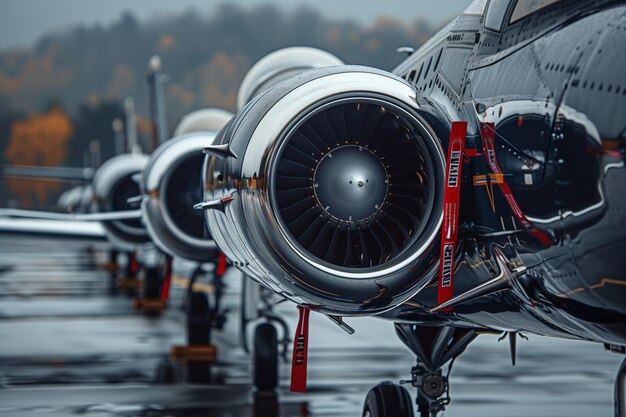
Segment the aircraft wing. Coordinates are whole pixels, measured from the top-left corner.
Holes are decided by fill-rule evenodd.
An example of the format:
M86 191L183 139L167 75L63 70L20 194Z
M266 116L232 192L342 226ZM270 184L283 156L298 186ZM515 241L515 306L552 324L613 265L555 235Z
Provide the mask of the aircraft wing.
M41 211L17 209L0 209L0 233L11 233L60 236L66 237L107 239L101 222L106 222L141 218L141 210L131 210L110 212L77 214L67 213L57 213Z
M0 233L24 234L33 235L49 235L61 237L82 238L105 240L106 236L105 232L101 224L97 222L79 222L71 220L54 220L34 219L18 218L0 217Z
M92 168L58 167L35 166L15 165L4 165L0 167L0 173L3 177L24 179L28 178L32 178L40 180L60 181L79 181L88 182L92 180L94 172Z
M18 209L0 209L0 216L45 220L77 222L75 221L86 222L104 222L125 220L138 219L142 217L141 210L126 210L107 212L85 213L74 214L72 213L58 213L41 211Z

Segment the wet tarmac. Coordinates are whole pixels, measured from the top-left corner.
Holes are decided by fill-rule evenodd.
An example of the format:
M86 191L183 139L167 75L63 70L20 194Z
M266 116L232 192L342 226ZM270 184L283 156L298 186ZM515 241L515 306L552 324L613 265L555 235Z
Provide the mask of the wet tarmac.
M218 363L213 369L213 380L205 385L184 383L184 367L174 368L175 383L165 384L156 382L157 369L165 363L172 345L183 345L185 317L180 309L184 293L180 286L173 286L168 312L158 317L149 317L133 311L130 297L123 292L112 290L110 274L97 268L98 263L104 261L105 243L0 235L0 415L32 417L81 416L205 416L209 417L360 416L363 400L369 388L381 381L407 379L414 359L396 338L391 323L375 319L353 319L348 322L357 330L354 336L347 335L325 318L313 315L310 326L309 393L289 394L289 365L282 364L279 390L273 394L256 395L251 387L249 358L242 349L238 337L238 294L241 278L235 270L224 278L228 289L223 303L232 310L225 329L217 333ZM456 362L452 372L450 393L452 402L444 416L525 416L613 416L613 381L622 356L605 353L601 345L544 338L530 335L530 341L519 341L517 367L511 367L507 343L497 343L497 336L480 336ZM277 310L293 328L297 321L295 307L285 302ZM174 267L180 275L189 270L189 266L178 262Z

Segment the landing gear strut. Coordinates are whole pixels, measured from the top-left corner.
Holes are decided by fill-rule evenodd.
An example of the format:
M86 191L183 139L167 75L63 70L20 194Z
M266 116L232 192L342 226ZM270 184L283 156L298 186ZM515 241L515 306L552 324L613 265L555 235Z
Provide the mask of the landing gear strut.
M280 355L286 363L288 360L289 330L285 321L273 312L273 307L276 303L274 295L249 278L243 276L242 291L240 339L245 351L250 354L247 339L247 329L254 322L262 321L255 326L253 345L253 365L254 385L260 393L272 391L278 386L278 364ZM279 341L277 328L281 329L282 337Z
M168 256L164 257L153 251L143 264L144 277L142 289L140 298L134 298L133 303L135 309L151 316L157 316L163 313L166 309L170 285L172 269L172 258Z
M187 343L189 347L196 346L210 346L212 324L211 323L211 309L209 304L209 300L206 294L199 292L191 292L188 302L187 311ZM211 363L208 361L189 361L187 364L187 382L192 383L210 382L210 367Z
M221 299L224 289L222 278L223 271L218 271L216 267L210 274L213 291L212 302L207 294L208 293L194 290L194 285L200 276L207 274L203 265L199 265L192 274L187 293L185 307L187 318L187 339L188 345L185 352L188 356L187 369L187 382L194 383L203 383L210 382L211 376L211 366L216 360L216 350L212 342L212 330L221 330L226 320L225 313L221 308Z
M477 336L475 331L450 327L435 327L419 326L408 324L396 324L396 331L400 339L417 356L417 362L411 371L411 379L400 383L409 384L417 389L416 403L418 412L420 417L436 417L450 403L448 378L453 362ZM374 387L367 395L363 417L372 417L413 416L412 408L407 409L403 405L408 394L404 388L391 383L387 382ZM442 369L449 362L448 369L445 376Z
M141 282L138 277L138 275L140 268L140 264L137 258L137 254L134 252L123 252L126 258L126 265L121 271L121 276L118 276L118 268L116 267L111 273L111 277L117 289L120 289L124 291L130 296L136 296L141 286ZM111 259L115 259L117 263L118 251L111 251L110 255Z
M105 266L105 269L109 272L110 284L109 290L110 294L115 294L117 290L117 283L118 265L117 261L118 255L118 251L114 249L110 249L108 253L108 262ZM90 252L93 253L93 249L90 248Z
M161 278L159 268L154 266L149 267L145 267L145 271L143 287L143 297L146 299L157 299L160 297L161 289Z
M615 417L626 417L626 357L620 367L616 378L615 389Z
M212 367L216 362L217 356L217 347L211 343L213 330L221 330L226 320L226 311L221 308L221 300L224 290L222 278L226 268L207 268L208 264L200 264L194 270L190 277L187 292L181 307L186 315L187 344L182 346L172 346L170 358L161 362L157 375L166 377L159 377L158 382L173 383L177 376L175 361L183 364L186 370L185 374L187 383L211 383ZM197 282L200 277L207 277L209 282Z

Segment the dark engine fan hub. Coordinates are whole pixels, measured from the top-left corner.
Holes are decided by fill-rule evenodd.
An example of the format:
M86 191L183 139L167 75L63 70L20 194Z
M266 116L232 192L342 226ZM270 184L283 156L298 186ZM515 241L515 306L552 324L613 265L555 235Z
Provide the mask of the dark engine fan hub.
M433 169L420 146L421 134L404 111L386 100L374 98L340 99L320 107L300 120L288 134L277 165L276 200L285 227L305 252L331 265L350 268L372 268L398 258L413 244L433 210L435 181L432 175Z
M313 190L318 203L327 214L343 222L356 223L361 223L374 216L382 207L386 200L389 180L385 167L381 159L374 153L368 149L358 145L346 145L332 150L323 157L315 169L313 180Z

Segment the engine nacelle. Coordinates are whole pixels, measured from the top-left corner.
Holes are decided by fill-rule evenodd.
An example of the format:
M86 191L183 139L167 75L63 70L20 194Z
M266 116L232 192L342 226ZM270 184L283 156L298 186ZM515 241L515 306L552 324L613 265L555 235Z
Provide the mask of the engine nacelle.
M93 178L93 191L95 199L95 211L105 212L112 211L129 210L128 199L140 195L140 184L133 177L144 169L148 161L148 155L137 153L129 153L116 156L108 160L99 167ZM150 241L147 231L140 218L131 220L122 220L103 222L103 226L108 235L109 239L117 245L131 249L134 245L146 243Z
M85 185L83 186L77 186L62 193L58 200L56 205L60 211L76 213L86 213L92 211L92 205L94 200L93 189L91 185Z
M200 262L215 260L217 253L217 248L206 228L202 212L192 207L202 200L202 168L204 157L201 150L206 146L212 144L218 131L233 115L229 112L218 109L204 109L192 113L184 118L175 131L181 135L162 143L152 154L143 174L143 188L146 195L142 203L143 218L152 240L162 250L170 255Z
M266 286L300 304L308 304L322 312L341 315L367 315L383 312L407 300L431 280L438 267L438 233L442 220L445 161L439 138L432 126L439 120L444 120L428 100L423 99L413 87L393 74L367 67L344 66L313 70L275 86L256 97L235 116L217 137L218 144L227 144L238 159L209 157L205 161L205 200L222 201L223 212L207 209L207 222L217 244L237 267Z
M234 115L230 112L225 110L214 108L207 108L194 111L184 116L174 131L174 138L187 133L207 131L219 131Z
M241 110L243 106L256 96L265 90L285 80L311 69L342 65L344 64L340 59L325 51L309 47L290 47L275 51L267 55L257 62L253 66L246 74L239 88L237 99L237 109Z

